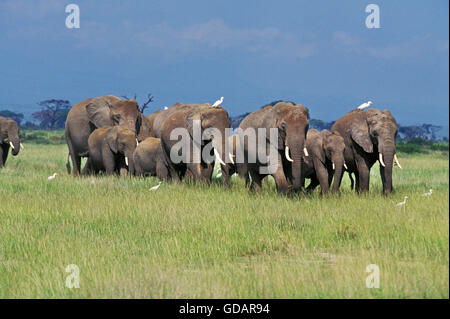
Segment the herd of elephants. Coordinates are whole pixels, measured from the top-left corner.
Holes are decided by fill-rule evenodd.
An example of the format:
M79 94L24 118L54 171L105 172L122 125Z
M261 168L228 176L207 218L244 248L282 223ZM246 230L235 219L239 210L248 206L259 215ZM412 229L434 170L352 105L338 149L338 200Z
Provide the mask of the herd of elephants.
M348 172L355 190L360 193L369 191L370 168L379 160L383 194L392 193L392 171L394 164L401 168L396 155L395 141L397 133L397 123L389 111L372 108L365 110L355 109L337 119L330 131L309 129L309 112L303 105L284 102L266 106L247 115L240 124L240 129L275 129L279 135L275 143L266 136L257 136L263 144L276 150L276 169L268 173L261 172L261 166L268 161L258 157L253 161L247 160L254 146L237 134L227 135L230 124L228 112L221 106L214 107L209 104L177 104L144 117L136 100L126 100L110 95L85 100L74 105L67 116L65 132L69 153L67 164L68 173L73 175L108 174L125 174L143 176L156 176L162 180L176 182L188 178L197 181L211 182L216 160L220 163L223 185L228 186L232 175L236 173L243 177L252 191L261 192L262 181L268 174L274 178L278 193L285 194L299 191L305 188L305 179L311 179L306 191L311 191L320 185L321 193L338 192L344 172ZM170 133L177 128L184 128L190 135L189 145L192 149L195 144L193 122L200 123L201 132L213 127L221 133L222 138L211 137L201 141L198 146L202 150L208 146L214 161L184 159L176 163L171 160L171 150L178 141ZM21 148L18 125L14 120L0 116L0 168L4 166L10 147L12 155L17 155ZM242 152L244 161L238 162L234 160L238 152ZM82 157L88 157L85 166L81 168Z

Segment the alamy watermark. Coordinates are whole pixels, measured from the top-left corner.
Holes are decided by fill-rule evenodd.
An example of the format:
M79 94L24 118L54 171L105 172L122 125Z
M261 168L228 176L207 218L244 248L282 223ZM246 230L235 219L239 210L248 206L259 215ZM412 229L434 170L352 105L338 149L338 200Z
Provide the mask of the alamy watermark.
M66 273L70 273L66 278L66 287L70 289L75 288L80 288L80 270L78 266L74 264L69 264L65 269Z
M380 9L378 5L376 4L370 4L366 6L365 12L370 14L366 17L365 23L367 28L371 29L374 28L380 28Z
M370 273L369 274L366 278L366 287L369 288L380 288L380 269L378 265L374 264L368 264L366 268L366 273Z
M78 5L76 4L68 4L65 8L65 12L70 14L66 17L65 24L68 29L76 29L80 28L80 9Z

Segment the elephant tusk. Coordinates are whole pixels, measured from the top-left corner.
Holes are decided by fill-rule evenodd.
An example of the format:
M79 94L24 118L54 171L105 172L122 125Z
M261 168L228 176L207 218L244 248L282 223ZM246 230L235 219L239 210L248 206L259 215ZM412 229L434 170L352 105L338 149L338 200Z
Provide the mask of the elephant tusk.
M139 142L137 138L136 137L136 141L137 147L139 144Z
M399 162L396 154L394 154L394 158L395 162L400 169L402 169L402 167Z
M222 160L219 153L218 152L214 147L214 153L217 160L218 160L220 164L224 166L226 165Z
M285 148L285 155L288 161L293 162L293 161L289 154L289 148L287 145Z
M20 144L20 148L23 149L24 149L24 146L21 142Z
M381 151L379 154L379 161L382 166L385 167L385 162L384 164L383 160L382 156L383 158Z
M307 158L309 155L306 147L304 147L303 152L304 150L304 154Z
M343 165L345 169L348 169L347 165L344 163L344 165Z
M12 149L15 150L15 148L12 142L10 141L9 143Z
M229 154L229 159L232 164L234 164L233 155L231 153L227 153Z
M125 162L126 166L129 166L128 157L125 157Z
M333 161L332 165L332 169L335 170L335 165Z

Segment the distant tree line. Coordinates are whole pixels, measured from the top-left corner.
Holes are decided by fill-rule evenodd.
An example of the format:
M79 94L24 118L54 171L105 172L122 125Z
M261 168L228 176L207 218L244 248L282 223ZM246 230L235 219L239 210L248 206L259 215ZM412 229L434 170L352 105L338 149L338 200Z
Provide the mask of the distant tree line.
M11 111L6 109L0 111L0 116L11 118L15 120L22 129L47 130L53 130L64 129L67 116L72 104L67 100L57 99L49 99L37 103L40 107L39 111L32 113L32 117L34 121L28 121L24 122L24 114ZM412 141L416 142L421 139L427 141L435 141L439 140L437 133L442 130L441 126L429 124L421 124L423 125L399 126L397 139L403 141ZM310 119L310 127L319 130L327 129L330 130L335 121L327 122L317 119ZM240 115L230 117L231 125L233 129L237 128L241 122L249 113L245 113ZM147 99L142 105L141 109L142 113L154 99L152 95L148 94ZM269 105L274 105L283 100L275 100L261 107ZM446 136L443 140L449 142ZM127 95L121 97L128 99ZM294 104L292 101L285 101ZM133 98L136 99L136 93Z

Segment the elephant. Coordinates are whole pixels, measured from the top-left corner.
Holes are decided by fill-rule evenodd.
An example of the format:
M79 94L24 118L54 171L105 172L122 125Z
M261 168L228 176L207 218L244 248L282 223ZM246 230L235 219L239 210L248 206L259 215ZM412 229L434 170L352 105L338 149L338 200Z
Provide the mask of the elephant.
M245 184L247 187L250 182L249 176L245 162L239 163L234 160L233 162L229 161L225 164L228 166L228 173L230 177L236 173L245 180ZM241 144L240 139L238 134L233 134L228 137L228 143L229 151L231 155L234 159L237 157L237 153L241 151L242 152Z
M129 174L134 174L134 168L133 155L137 145L136 137L134 132L121 126L106 126L95 130L88 138L89 155L88 160L89 173L97 174L100 172L104 172L108 175L115 173L122 173L122 171L127 170Z
M157 110L157 111L151 114L146 116L147 122L148 120L149 128L149 137L155 137L154 130L153 125L154 127L154 122L156 118L156 116L162 112L162 110Z
M152 176L156 176L161 179L168 181L170 177L169 175L168 164L164 155L161 144L161 139L159 138L149 137L141 142L136 148L133 155L133 159L135 171L135 175L139 176L143 176L147 175Z
M395 139L397 135L398 129L395 119L388 110L381 111L375 108L364 110L353 110L338 119L333 125L331 130L343 136L345 143L345 162L348 168L347 169L350 174L354 173L356 181L355 190L359 193L368 192L369 188L370 170L374 163L378 160L380 164L380 172L383 188L383 194L388 195L393 191L392 180L392 170L394 162L401 168L396 153Z
M305 145L306 134L309 127L309 114L307 109L303 105L299 104L295 105L287 102L279 102L273 106L269 105L246 116L242 121L240 125L240 138L243 149L245 163L252 179L251 186L252 191L261 192L261 180L268 175L272 175L275 181L278 193L285 194L292 190L296 192L300 190L303 184L301 171L302 161ZM266 129L266 136L265 141L259 142L257 135L260 128ZM250 142L248 136L244 133L248 129L256 130L256 136L253 142ZM269 140L270 129L275 129L278 134L278 140L271 142ZM257 149L258 144L265 145L265 150ZM267 154L276 154L271 160ZM271 168L266 171L262 171L261 168ZM263 153L267 155L259 154Z
M345 166L344 159L344 153L345 145L343 137L326 129L320 132L315 129L311 129L307 131L306 142L306 147L308 156L305 156L302 168L302 173L305 178L310 178L311 182L307 188L308 191L313 191L320 183L321 191L324 194L328 193L330 189L331 183L333 181L332 193L333 192L338 194L343 172Z
M169 170L172 180L177 181L183 178L186 174L191 175L194 181L203 181L209 183L211 180L216 158L221 164L224 186L229 186L229 175L225 160L230 157L228 153L225 157L226 143L226 129L230 127L230 123L228 112L221 107L213 107L209 104L192 104L182 105L178 103L177 104L162 112L156 117L154 126L156 137L160 136L162 145L166 159L169 164ZM171 158L171 148L176 145L183 145L183 150L190 150L188 155L186 151L183 155L178 152L180 159L176 164ZM170 139L173 129L182 129L186 134L185 139L181 136L174 140ZM195 129L195 125L194 121L198 121L199 125L199 140L194 139ZM198 148L200 157L196 160L193 153ZM205 149L212 155L210 159L205 159ZM160 117L164 117L162 123L156 123ZM218 134L212 134L211 129L215 129ZM212 135L203 137L204 133Z
M139 134L137 135L137 139L138 143L139 143L143 141L147 138L151 136L152 133L151 124L147 117L141 113L139 114L140 120L141 126L139 130Z
M185 108L185 105L179 102L178 102L171 106L171 107L161 111L157 112L153 114L149 115L149 119L152 124L152 128L154 137L161 138L161 129L163 124L167 117L181 109ZM154 115L154 118L152 122L151 116Z
M19 154L20 150L23 146L20 141L19 132L19 127L16 121L13 120L13 119L0 116L0 168L4 167L8 156L9 150L11 148L11 152L13 156L17 156Z
M81 157L87 157L89 153L88 144L88 139L90 135L96 128L100 128L106 126L114 126L119 125L132 131L138 137L140 132L142 116L137 103L135 100L124 100L112 95L88 99L74 105L69 112L66 120L65 131L66 139L73 166L73 173L75 176L80 174L81 167ZM66 166L70 175L70 164L68 159ZM85 170L90 169L85 165Z

